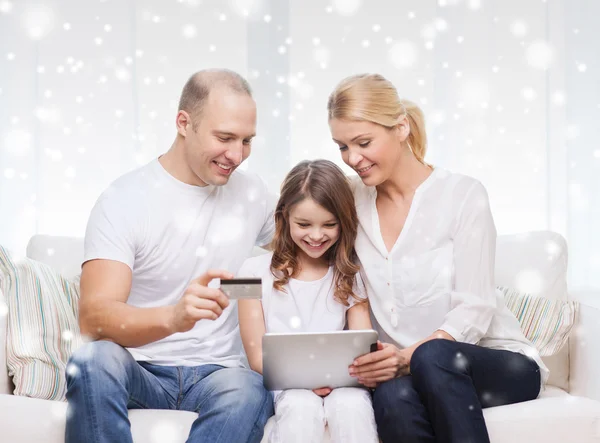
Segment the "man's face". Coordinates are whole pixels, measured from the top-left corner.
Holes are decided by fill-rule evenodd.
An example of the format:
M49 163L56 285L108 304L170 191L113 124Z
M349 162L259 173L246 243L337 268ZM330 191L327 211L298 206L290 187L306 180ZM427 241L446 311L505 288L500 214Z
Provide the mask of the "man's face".
M188 166L192 172L198 179L198 185L225 185L233 172L250 154L251 148L251 141L255 134L256 124L256 106L254 101L250 96L223 88L215 88L210 93L200 115L195 117L197 123L195 130L191 122L186 126L185 135L185 153Z

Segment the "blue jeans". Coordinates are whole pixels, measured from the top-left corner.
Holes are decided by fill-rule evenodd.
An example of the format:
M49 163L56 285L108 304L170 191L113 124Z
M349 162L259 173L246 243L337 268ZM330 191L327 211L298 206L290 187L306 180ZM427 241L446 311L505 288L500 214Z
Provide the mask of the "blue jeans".
M199 414L190 431L188 442L209 443L260 442L263 436L264 426L273 412L272 395L264 388L262 377L251 370L240 368L226 368L216 365L206 365L191 367L160 366L136 361L126 349L110 341L96 341L84 345L73 354L67 367L67 398L68 404L66 434L66 443L123 443L132 442L128 409L169 409L191 411Z
M374 392L373 403L378 432L383 442L422 443L490 443L483 415L482 408L516 403L536 399L540 389L540 369L536 362L524 355L508 351L488 349L480 346L440 339L436 339L423 344L416 349L411 359L411 375L393 379L378 386Z

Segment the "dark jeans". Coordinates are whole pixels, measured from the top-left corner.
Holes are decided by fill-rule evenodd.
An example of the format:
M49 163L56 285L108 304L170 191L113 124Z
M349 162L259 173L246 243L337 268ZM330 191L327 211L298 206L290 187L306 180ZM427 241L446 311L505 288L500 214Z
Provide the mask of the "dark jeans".
M416 349L411 360L411 375L393 379L378 386L374 393L373 403L379 435L384 443L485 443L490 441L484 419L482 408L516 403L536 399L540 389L540 372L538 364L528 357L514 352L488 349L483 347L441 339L437 339L425 343Z

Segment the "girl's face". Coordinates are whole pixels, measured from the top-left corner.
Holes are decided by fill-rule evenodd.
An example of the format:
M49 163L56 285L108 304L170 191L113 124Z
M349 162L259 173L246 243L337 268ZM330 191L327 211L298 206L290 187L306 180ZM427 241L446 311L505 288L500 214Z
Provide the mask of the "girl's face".
M401 162L403 150L402 142L406 140L408 122L405 117L395 128L389 129L377 124L366 121L352 121L337 119L330 120L330 129L334 141L338 144L343 161L357 172L366 186L376 186L388 180Z
M293 241L305 255L313 259L319 258L330 248L335 244L339 237L340 232L339 223L336 217L331 213L311 199L307 198L292 207L289 214L290 234Z

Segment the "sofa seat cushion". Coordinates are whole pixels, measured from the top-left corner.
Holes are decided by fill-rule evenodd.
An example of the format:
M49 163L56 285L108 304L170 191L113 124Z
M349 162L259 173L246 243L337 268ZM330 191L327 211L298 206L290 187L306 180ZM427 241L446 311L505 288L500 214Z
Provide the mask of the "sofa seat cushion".
M548 387L537 400L523 403L486 409L484 413L492 443L528 443L533 442L562 443L566 442L589 443L600 443L600 402L585 398L571 396L559 388ZM67 404L63 402L43 400L9 395L0 395L0 410L11 412L7 414L0 414L0 429L2 429L3 440L17 443L35 441L43 441L47 443L62 443L64 439L65 423ZM195 418L195 413L181 411L146 410L131 410L129 414L135 443L184 443ZM266 426L264 443L273 425L273 417ZM329 441L328 435L324 443ZM35 426L31 425L34 418Z
M600 443L600 402L588 398L572 396L559 388L547 387L537 400L517 404L485 409L484 415L492 443L558 442Z
M67 408L67 402L54 401L9 395L0 395L0 410L9 412L0 414L0 428L2 432L2 441L18 443L34 442L63 443L65 436L65 424ZM130 410L129 415L133 435L135 443L182 443L186 441L190 429L196 417L195 413L184 411L160 410Z

